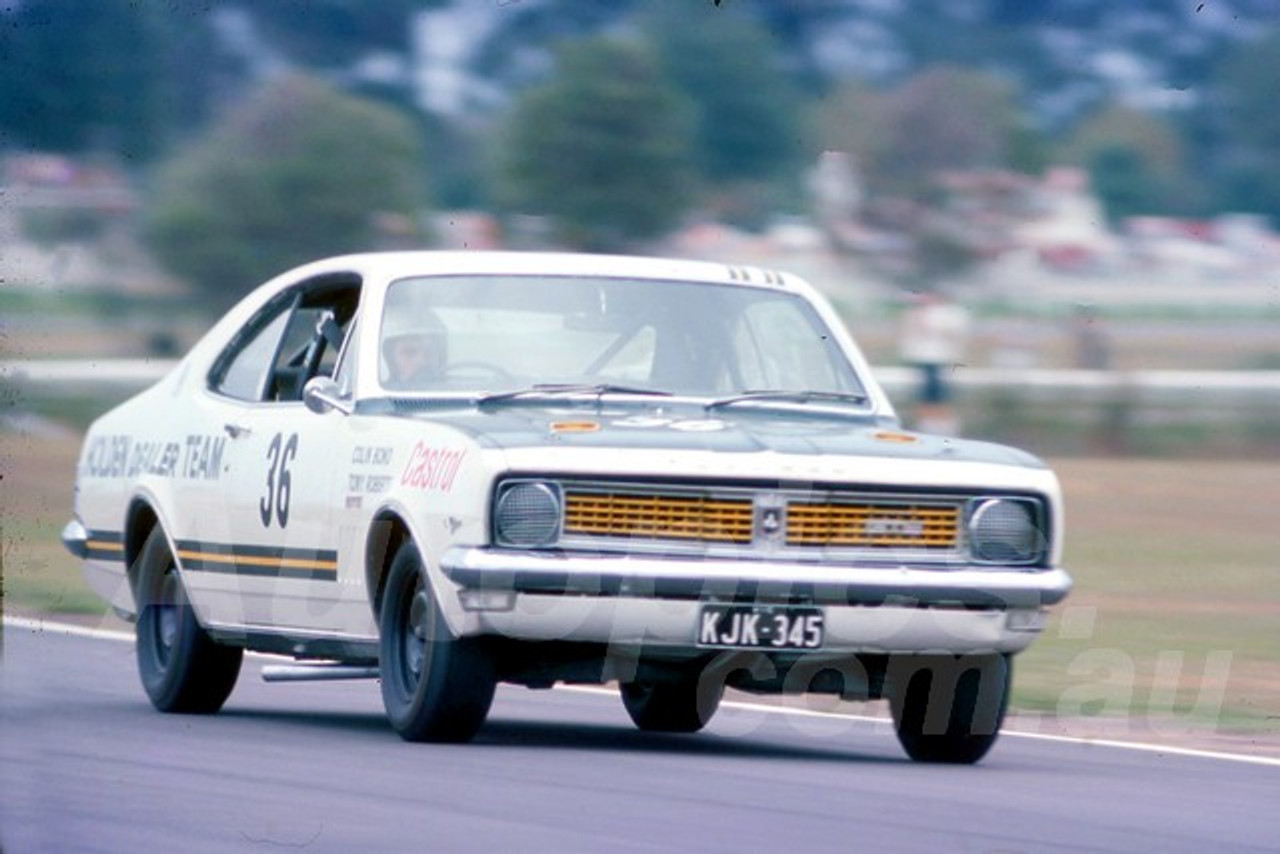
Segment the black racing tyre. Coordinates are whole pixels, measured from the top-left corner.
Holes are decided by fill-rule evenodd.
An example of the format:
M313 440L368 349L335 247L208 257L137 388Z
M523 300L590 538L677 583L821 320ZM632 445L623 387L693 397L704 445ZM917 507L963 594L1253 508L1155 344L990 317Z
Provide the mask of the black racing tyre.
M493 699L496 686L493 664L476 639L453 637L425 578L418 549L408 541L397 552L390 567L379 614L381 687L386 713L393 728L407 741L462 742L470 740L484 723Z
M136 656L142 684L152 704L162 712L207 714L218 712L235 686L243 656L243 648L216 643L200 625L189 603L163 530L157 525L147 538L139 555L136 594L139 612L136 628Z
M623 704L637 728L649 732L693 733L702 729L714 716L723 695L724 685L721 680L709 679L688 679L672 682L651 682L645 681L623 682L620 687Z
M898 739L908 755L915 761L954 764L973 764L984 757L996 740L1007 709L1012 679L1012 659L1005 654L956 656L906 656L892 661L890 673L890 704Z

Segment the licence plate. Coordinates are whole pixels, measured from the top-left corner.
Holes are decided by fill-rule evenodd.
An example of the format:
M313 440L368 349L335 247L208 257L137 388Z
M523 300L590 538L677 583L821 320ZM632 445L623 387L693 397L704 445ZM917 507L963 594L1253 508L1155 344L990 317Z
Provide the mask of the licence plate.
M700 611L698 646L722 648L757 648L787 650L792 649L809 650L821 648L824 636L824 616L821 609L774 606L704 605Z

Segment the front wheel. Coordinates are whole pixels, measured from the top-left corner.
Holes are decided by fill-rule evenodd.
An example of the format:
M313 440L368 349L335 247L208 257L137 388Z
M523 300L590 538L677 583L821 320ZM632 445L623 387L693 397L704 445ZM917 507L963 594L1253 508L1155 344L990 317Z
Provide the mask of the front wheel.
M219 644L200 626L188 601L164 532L157 526L150 533L139 555L139 569L136 593L140 611L136 629L136 654L140 677L150 701L159 711L177 713L213 713L220 709L232 691L238 677L243 655L243 648Z
M412 543L404 543L393 558L380 610L380 664L382 693L387 716L394 729L407 741L463 742L471 739L483 724L493 699L496 683L491 661L473 638L453 638L426 580L418 550Z
M1007 709L1012 677L1011 658L1006 655L905 657L895 660L891 666L890 705L899 741L909 756L915 761L956 764L974 764L987 753L996 740Z

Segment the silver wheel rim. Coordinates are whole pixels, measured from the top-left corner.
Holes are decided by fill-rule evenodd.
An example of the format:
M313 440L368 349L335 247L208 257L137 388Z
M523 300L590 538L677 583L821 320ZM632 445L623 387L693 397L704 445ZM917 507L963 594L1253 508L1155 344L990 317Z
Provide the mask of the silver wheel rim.
M422 677L425 666L427 654L426 646L429 635L431 609L432 605L429 597L421 582L417 582L407 605L400 646L400 669L402 681L408 693L414 692Z
M155 632L156 652L161 665L167 667L174 647L176 643L179 629L178 601L178 580L173 568L166 571L162 579L157 606Z

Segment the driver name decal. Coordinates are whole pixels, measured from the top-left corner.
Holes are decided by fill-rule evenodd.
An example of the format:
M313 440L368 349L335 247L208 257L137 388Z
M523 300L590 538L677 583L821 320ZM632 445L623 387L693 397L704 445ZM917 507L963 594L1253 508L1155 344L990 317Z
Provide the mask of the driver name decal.
M467 452L463 449L433 447L419 440L415 445L400 479L402 485L426 491L448 492L452 490L456 476Z

